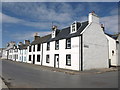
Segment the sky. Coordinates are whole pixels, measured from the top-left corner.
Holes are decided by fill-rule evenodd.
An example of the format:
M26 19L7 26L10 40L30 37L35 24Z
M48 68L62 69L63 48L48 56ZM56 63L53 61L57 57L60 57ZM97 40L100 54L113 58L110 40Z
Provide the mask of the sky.
M41 36L43 36L51 33L51 28L52 24L55 25L57 25L59 29L62 29L66 27L71 25L74 21L81 21L79 22L87 21L88 19L88 15L91 11L95 11L95 12L100 18L100 23L103 23L105 26L105 31L110 34L113 34L118 33L118 3L116 2L2 2L2 10L0 10L0 16L2 16L0 22L2 25L2 46L0 46L1 47L5 47L7 43L7 42L14 41L17 43L21 41L22 42L24 42L24 40L28 40L32 41L34 38L34 33L36 33L36 32ZM1 33L1 29L0 31Z

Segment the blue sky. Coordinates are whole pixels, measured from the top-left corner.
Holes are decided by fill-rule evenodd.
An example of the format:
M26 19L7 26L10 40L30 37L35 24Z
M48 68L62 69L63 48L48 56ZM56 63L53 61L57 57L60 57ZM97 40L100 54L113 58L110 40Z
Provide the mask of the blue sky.
M61 29L67 26L70 26L71 23L75 21L87 21L88 19L88 15L91 11L95 11L95 12L99 17L100 15L100 22L104 24L105 24L105 29L107 33L113 34L118 32L118 3L116 2L74 2L32 2L2 2L2 13L0 10L0 14L2 15L2 38L3 47L5 46L7 42L14 41L17 43L20 41L22 41L22 42L26 39L33 40L33 36L35 32L38 32L40 36L43 36L51 33L51 28L52 22L56 25Z

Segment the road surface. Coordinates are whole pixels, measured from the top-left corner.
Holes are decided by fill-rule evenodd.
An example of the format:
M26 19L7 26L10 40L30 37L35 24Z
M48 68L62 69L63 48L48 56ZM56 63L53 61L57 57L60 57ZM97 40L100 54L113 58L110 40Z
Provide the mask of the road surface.
M9 88L117 88L118 86L118 73L117 71L111 72L107 72L100 74L82 74L72 75L61 72L55 72L48 70L44 70L35 65L20 63L7 60L2 60L2 73L3 77L7 83Z

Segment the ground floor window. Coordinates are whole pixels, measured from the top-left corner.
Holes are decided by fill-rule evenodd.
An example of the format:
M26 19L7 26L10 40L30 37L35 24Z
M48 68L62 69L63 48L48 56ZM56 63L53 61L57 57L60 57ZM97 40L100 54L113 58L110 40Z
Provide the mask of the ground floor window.
M50 63L50 59L49 55L46 55L46 63Z
M31 61L31 55L29 55L29 61Z
M40 55L37 55L37 62L40 62Z
M24 61L26 61L26 57L24 57Z
M16 55L16 59L18 59L18 55Z
M67 66L71 66L71 56L72 55L68 54L66 56L66 64Z

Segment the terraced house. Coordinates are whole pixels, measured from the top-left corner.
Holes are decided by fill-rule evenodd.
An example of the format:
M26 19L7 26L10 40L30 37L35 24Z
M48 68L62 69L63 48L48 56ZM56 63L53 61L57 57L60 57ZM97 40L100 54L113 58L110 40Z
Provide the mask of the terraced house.
M104 27L100 25L99 18L94 12L91 13L89 13L88 20L89 21L82 22L76 21L74 22L69 26L60 30L61 29L58 29L56 25L52 26L52 30L51 34L42 37L35 35L34 40L29 46L28 49L28 61L26 62L30 63L42 65L47 66L58 68L62 68L67 69L82 71L85 70L101 68L107 68L109 67L108 54L108 41L105 35L104 31Z
M18 61L21 62L27 62L27 55L28 53L27 48L30 43L30 41L29 40L25 40L24 43L20 42L19 41L18 48Z

